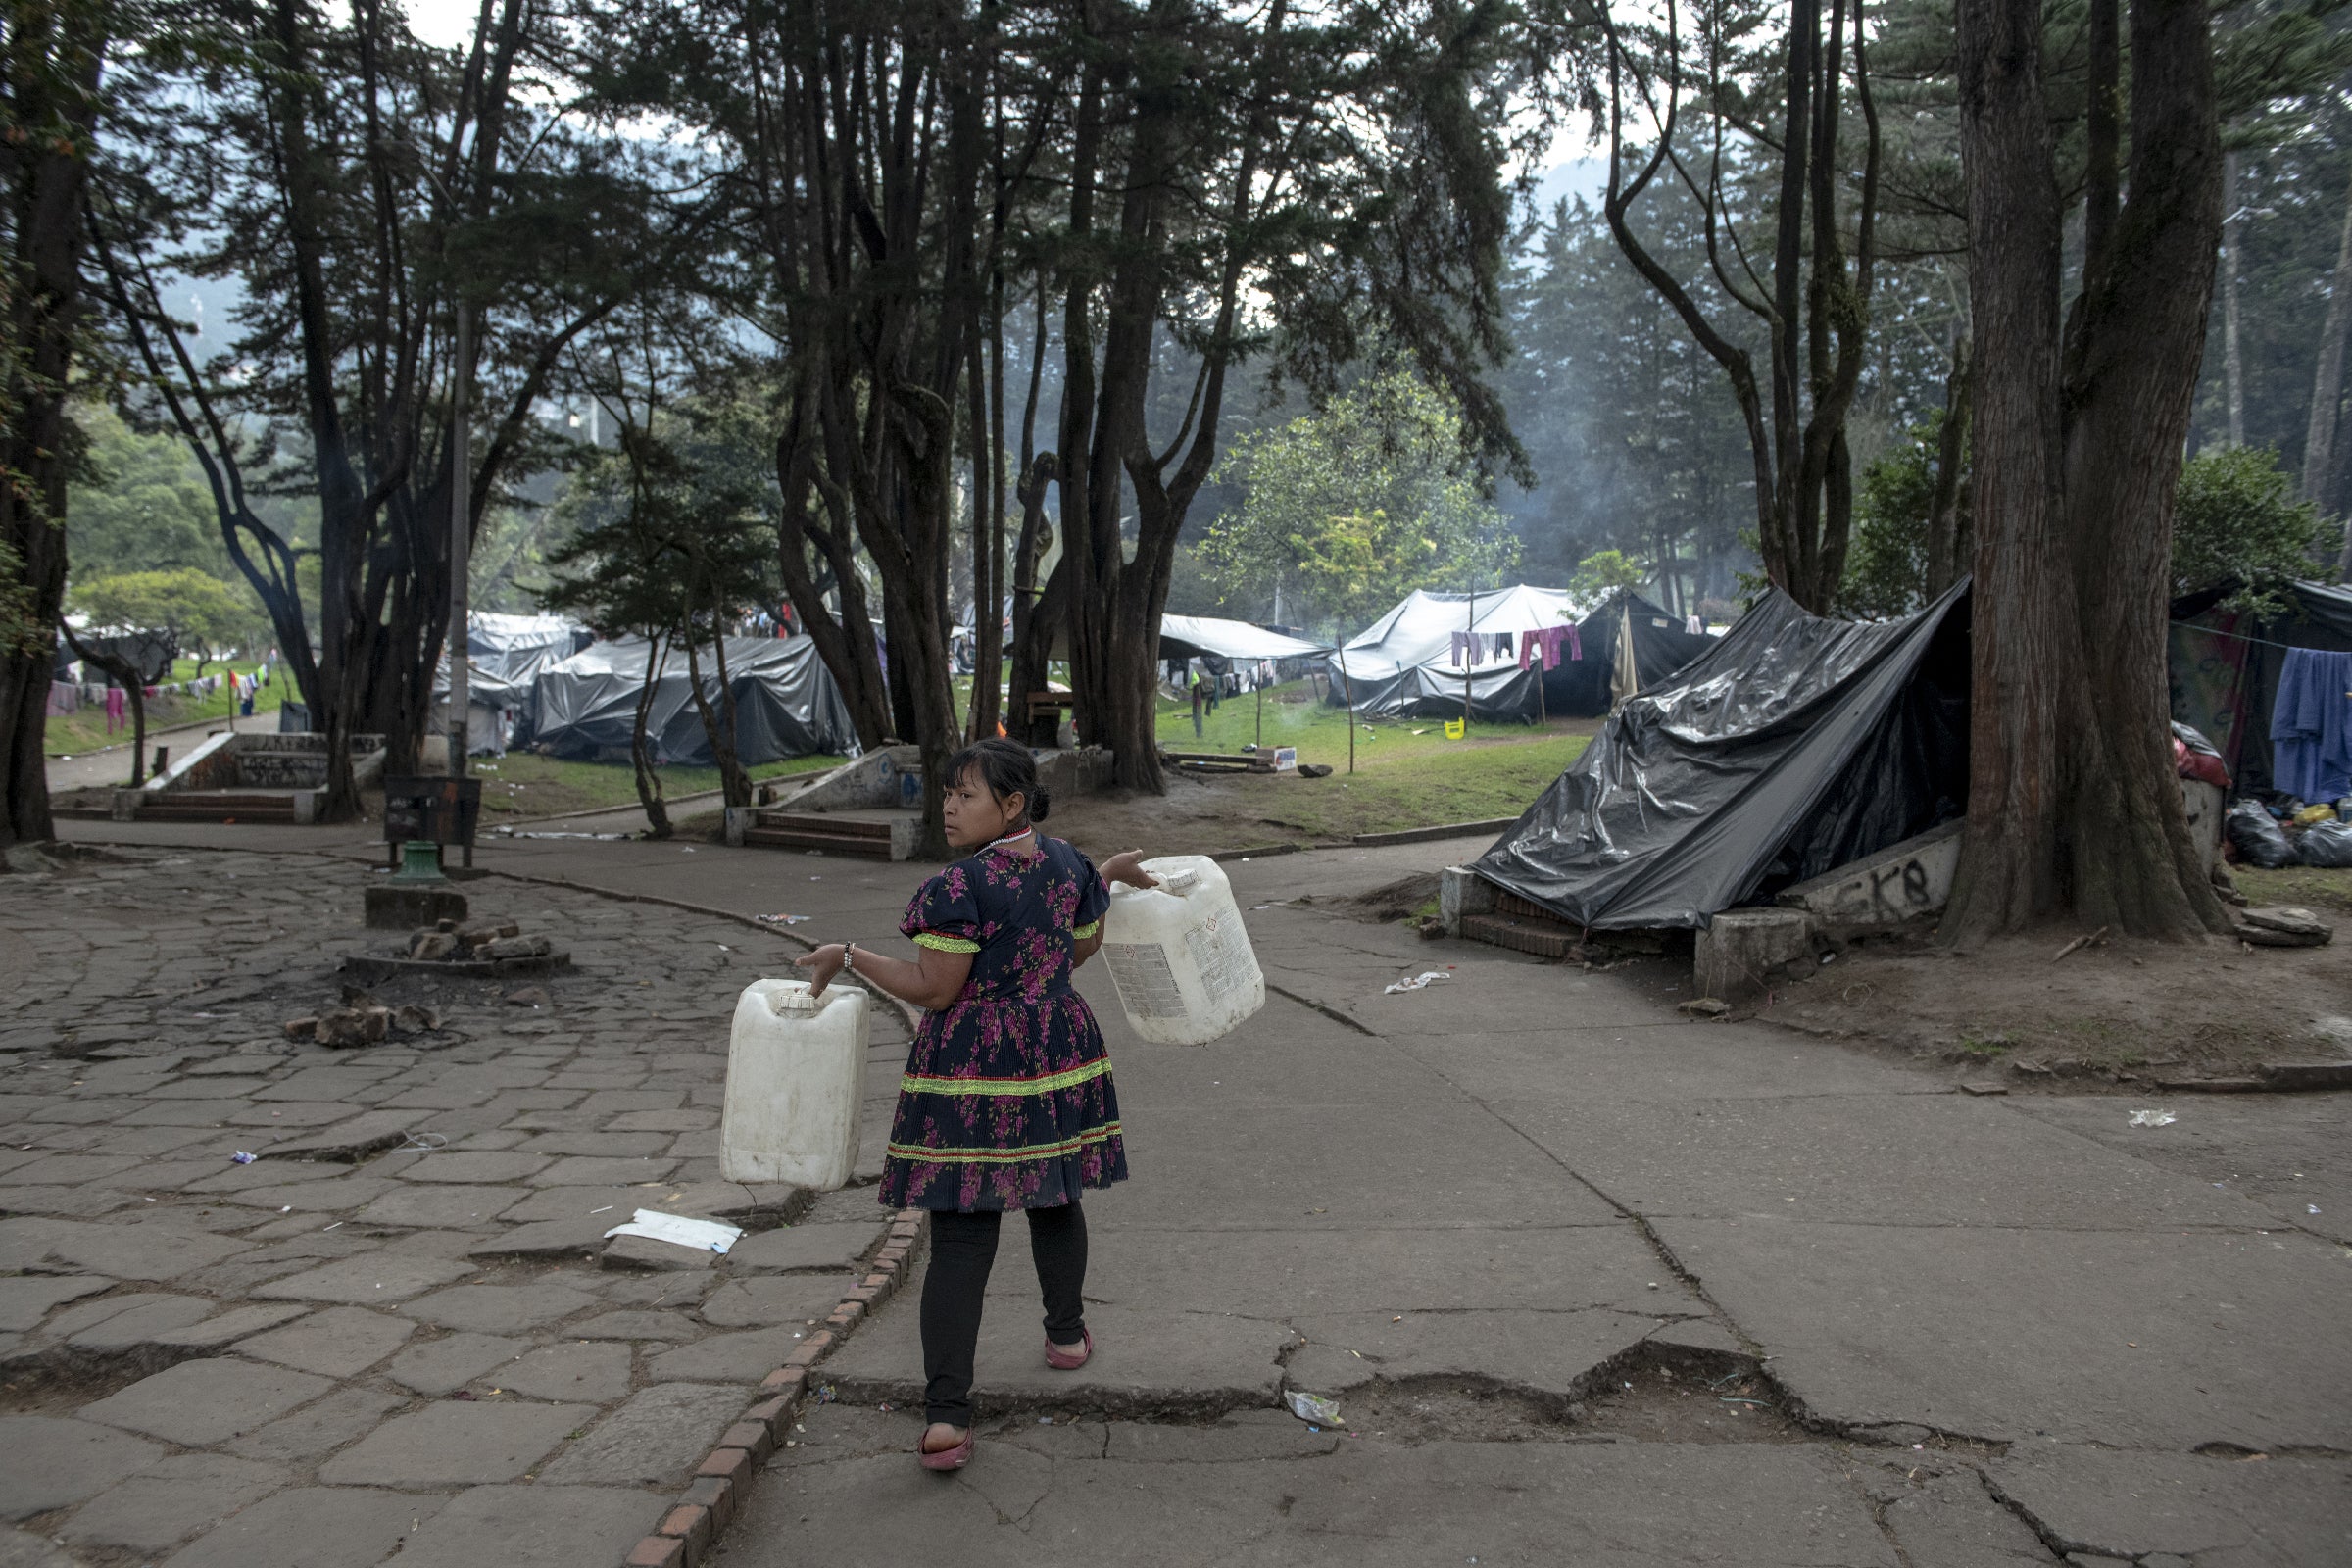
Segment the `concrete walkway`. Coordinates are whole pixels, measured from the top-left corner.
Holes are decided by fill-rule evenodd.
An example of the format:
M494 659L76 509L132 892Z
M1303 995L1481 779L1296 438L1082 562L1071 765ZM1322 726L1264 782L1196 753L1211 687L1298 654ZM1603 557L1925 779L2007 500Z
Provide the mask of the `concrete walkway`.
M981 1346L979 1457L953 1479L914 1467L919 1370L912 1297L895 1298L818 1369L837 1400L808 1409L718 1550L728 1568L901 1562L1840 1564L1971 1568L2030 1563L2311 1564L2352 1559L2352 1346L2341 1326L2352 1241L2352 1104L2339 1096L2180 1101L2175 1126L2132 1129L2123 1098L1960 1097L1941 1075L1762 1027L1682 1023L1634 977L1586 973L1338 917L1329 901L1459 859L1470 844L1298 855L1229 866L1275 996L1243 1031L1208 1048L1154 1048L1127 1032L1103 973L1083 977L1112 1043L1134 1180L1089 1200L1096 1363L1074 1376L1046 1370L1024 1249L1007 1239ZM485 849L483 866L755 913L809 913L794 936L884 944L921 869L703 846L530 841ZM1336 1399L1340 1419L1320 1432L1277 1407L1293 1390ZM1451 964L1451 980L1391 997L1389 980ZM375 847L321 828L311 842L372 856ZM172 829L183 840L305 830Z
M103 749L48 759L46 765L47 785L53 793L95 786L127 786L130 762L127 730L123 742ZM151 762L153 746L169 745L175 757L210 734L227 728L242 733L275 733L279 717L273 710L247 717L221 717L161 729L151 726L145 735Z

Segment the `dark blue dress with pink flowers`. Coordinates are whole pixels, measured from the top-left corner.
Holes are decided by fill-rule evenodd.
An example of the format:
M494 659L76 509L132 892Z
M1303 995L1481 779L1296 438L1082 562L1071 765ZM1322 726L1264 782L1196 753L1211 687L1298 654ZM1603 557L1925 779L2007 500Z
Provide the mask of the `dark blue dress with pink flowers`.
M1082 1189L1105 1187L1127 1176L1116 1100L1103 1037L1086 1002L1071 988L1072 947L1097 930L1108 905L1108 891L1090 859L1065 842L1041 836L1010 847L994 847L949 867L922 886L900 926L918 945L974 955L969 979L954 1004L926 1015L912 1044L898 1102L878 1197L885 1206L972 1211L1053 1207L1076 1200Z

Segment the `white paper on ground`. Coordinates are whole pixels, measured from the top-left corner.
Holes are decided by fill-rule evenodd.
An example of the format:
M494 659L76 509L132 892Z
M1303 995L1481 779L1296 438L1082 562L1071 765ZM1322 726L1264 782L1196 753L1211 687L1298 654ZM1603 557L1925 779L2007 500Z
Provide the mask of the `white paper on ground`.
M622 1235L638 1236L724 1254L744 1233L741 1228L723 1222L686 1217L642 1208L634 1211L633 1219L605 1233L607 1239Z

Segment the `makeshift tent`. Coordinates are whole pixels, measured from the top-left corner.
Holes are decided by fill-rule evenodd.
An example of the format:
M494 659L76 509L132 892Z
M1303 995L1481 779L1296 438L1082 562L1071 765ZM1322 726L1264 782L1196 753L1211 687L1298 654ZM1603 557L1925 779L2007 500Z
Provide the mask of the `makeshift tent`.
M472 755L504 755L516 731L530 731L533 683L539 671L591 645L595 636L583 624L556 614L527 615L475 612L468 614L468 749ZM446 652L436 672L433 712L427 732L444 734L448 727L449 665Z
M1472 717L1488 720L1532 720L1543 714L1597 715L1608 711L1614 697L1662 679L1713 645L1710 637L1687 631L1685 621L1638 595L1620 591L1587 613L1563 591L1517 584L1486 594L1415 592L1327 661L1334 705L1349 701L1360 716L1432 718L1460 716L1467 687ZM1538 657L1521 658L1528 633L1559 630L1573 623L1578 635L1561 646L1557 666L1544 671Z
M754 764L812 754L854 755L859 750L854 721L811 638L729 637L725 641L728 680L736 708L736 741L741 761ZM596 644L540 671L533 682L533 725L527 741L561 758L612 761L628 760L637 704L649 669L650 644L640 638ZM665 644L646 726L659 761L710 766L714 760L692 692L685 649ZM714 711L720 711L714 650L706 644L699 654L706 688Z
M2201 731L2217 749L2242 794L2275 788L2273 729L2280 674L2291 649L2352 652L2352 588L2297 580L2279 591L2287 607L2282 612L2261 615L2220 608L2239 585L2230 583L2173 601L2169 645L2169 667L2173 717Z
M1238 620L1162 614L1157 652L1162 661L1208 657L1237 661L1278 661L1307 658L1329 652L1329 645L1312 643Z
M1600 928L1704 927L1714 914L1836 868L1964 813L1966 800L1969 670L1966 584L1908 619L1859 623L1811 615L1776 588L1687 669L1627 701L1584 754L1473 867L1479 875L1574 922Z

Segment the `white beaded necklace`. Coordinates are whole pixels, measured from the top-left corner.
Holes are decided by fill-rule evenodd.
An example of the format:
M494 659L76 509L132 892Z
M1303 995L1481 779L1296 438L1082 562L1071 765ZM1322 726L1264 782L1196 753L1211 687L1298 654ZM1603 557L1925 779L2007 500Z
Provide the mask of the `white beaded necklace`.
M980 853L985 854L998 848L1015 844L1024 839L1032 837L1034 833L1033 827L1024 827L1020 832L999 838L984 846Z

